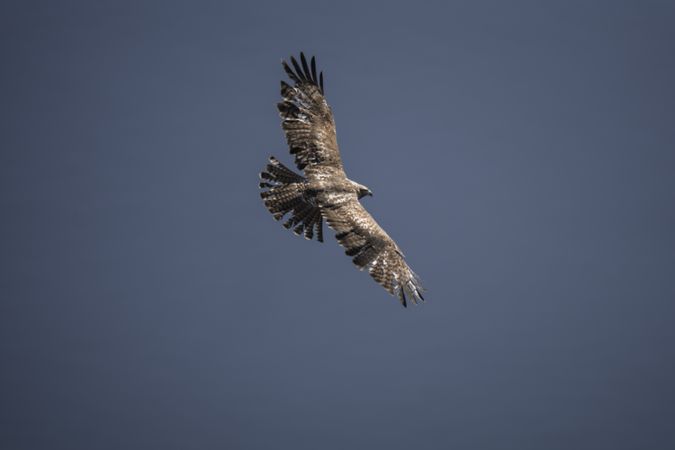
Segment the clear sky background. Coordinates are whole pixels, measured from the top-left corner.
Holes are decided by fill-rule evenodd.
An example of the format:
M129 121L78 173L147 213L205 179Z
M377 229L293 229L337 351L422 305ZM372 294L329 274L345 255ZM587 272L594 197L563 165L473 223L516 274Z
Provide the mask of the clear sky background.
M675 449L675 4L669 1L367 2L157 2L3 2L0 8L1 69L0 252L0 446L4 449L629 449ZM406 309L351 264L328 231L324 245L297 238L274 221L258 199L257 175L270 154L291 163L277 116L281 58L300 51L316 55L336 119L339 141L348 175L375 191L363 202L404 251L428 289L426 305Z

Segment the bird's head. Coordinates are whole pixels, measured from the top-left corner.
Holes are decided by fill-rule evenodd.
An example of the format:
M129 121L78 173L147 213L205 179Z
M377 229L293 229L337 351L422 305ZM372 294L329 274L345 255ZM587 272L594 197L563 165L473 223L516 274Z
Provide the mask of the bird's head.
M358 196L359 199L364 197L367 196L371 196L372 198L373 194L372 191L368 188L367 187L359 191Z
M366 196L371 196L372 198L373 194L372 191L367 187L358 183L352 181L353 185L355 186L358 198L360 199Z

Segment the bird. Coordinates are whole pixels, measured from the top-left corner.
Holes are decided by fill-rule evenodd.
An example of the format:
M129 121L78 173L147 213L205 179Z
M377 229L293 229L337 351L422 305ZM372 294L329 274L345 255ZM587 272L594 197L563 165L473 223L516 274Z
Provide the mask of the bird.
M265 168L259 175L260 196L265 206L277 221L289 216L282 226L307 239L323 242L323 221L334 231L337 241L360 270L367 270L372 278L406 307L410 299L414 305L424 301L423 289L420 279L407 264L403 253L395 242L374 219L359 201L363 198L374 195L369 188L348 178L344 169L336 137L336 129L332 111L325 97L323 72L317 73L315 56L308 62L302 51L299 61L292 55L289 63L282 59L282 67L292 83L281 80L281 101L277 105L288 146L297 167L303 174L299 174L285 166L275 156L270 156Z

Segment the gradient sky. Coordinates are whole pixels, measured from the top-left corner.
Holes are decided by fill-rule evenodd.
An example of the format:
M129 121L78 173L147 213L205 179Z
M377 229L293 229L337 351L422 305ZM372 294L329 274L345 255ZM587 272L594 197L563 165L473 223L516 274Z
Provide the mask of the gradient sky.
M675 3L666 1L391 2L365 5L343 2L116 2L9 2L0 7L2 59L0 202L2 236L0 282L0 446L4 449L547 449L675 449ZM276 113L282 58L302 50L317 57L336 119L342 155L349 176L375 191L363 203L403 250L428 289L426 305L406 309L351 264L328 231L324 245L297 238L273 220L258 198L257 175L270 154L291 163Z

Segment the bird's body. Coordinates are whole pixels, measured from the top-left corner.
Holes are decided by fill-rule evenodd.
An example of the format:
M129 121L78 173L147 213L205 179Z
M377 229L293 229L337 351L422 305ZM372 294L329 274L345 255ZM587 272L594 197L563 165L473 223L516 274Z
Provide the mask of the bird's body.
M348 179L344 171L336 139L335 127L332 112L323 95L323 74L317 77L314 57L311 61L311 69L302 53L300 66L295 59L290 58L295 71L283 61L284 68L295 85L291 86L282 81L281 86L282 101L278 106L290 151L295 157L295 162L299 169L304 171L304 176L299 175L279 162L276 158L271 157L265 171L260 174L262 181L259 186L265 190L261 194L267 208L277 221L290 212L290 218L283 224L287 227L311 240L315 235L318 241L323 242L323 220L336 232L336 238L360 269L367 269L373 278L391 294L397 296L405 307L407 296L415 303L422 300L422 289L418 278L405 262L403 254L396 244L361 205L359 199L372 193L367 187Z

